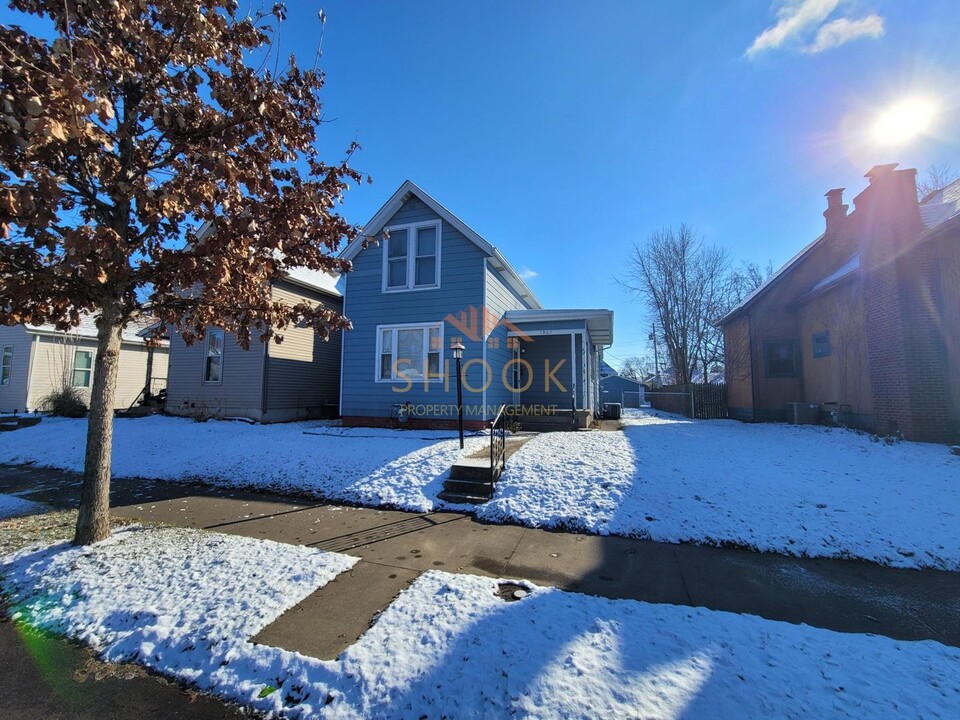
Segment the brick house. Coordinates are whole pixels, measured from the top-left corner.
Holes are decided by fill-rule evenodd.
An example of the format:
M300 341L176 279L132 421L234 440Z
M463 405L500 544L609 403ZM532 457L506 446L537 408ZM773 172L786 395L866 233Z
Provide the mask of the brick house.
M790 420L794 402L838 413L846 424L883 433L899 432L913 440L955 441L960 430L960 180L917 201L916 170L877 165L866 174L870 184L854 200L854 210L848 214L840 188L827 191L826 231L801 251L763 285L719 321L724 332L729 411L733 418L756 421Z

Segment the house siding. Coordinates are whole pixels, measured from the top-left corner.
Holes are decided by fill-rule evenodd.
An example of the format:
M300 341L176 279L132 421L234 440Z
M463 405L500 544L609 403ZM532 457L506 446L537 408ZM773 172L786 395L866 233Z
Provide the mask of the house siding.
M267 353L265 411L260 421L269 422L330 416L336 414L339 401L339 381L342 332L334 332L326 342L310 327L289 327L282 332L283 343L270 343ZM273 299L289 304L295 304L304 300L341 312L343 308L343 299L331 296L290 283L277 283L273 288Z
M93 352L93 362L95 367L97 346L96 340L68 335L36 335L26 404L30 409L43 408L45 398L63 385L65 376L67 382L72 382L74 356L76 349ZM146 385L149 350L145 344L124 342L121 346L114 405L114 409L125 409L135 402ZM163 381L167 376L168 348L153 348L152 378ZM91 387L76 388L86 403L90 402ZM159 382L153 388L162 387L164 382ZM91 372L91 386L93 381L93 372Z
M513 357L508 341L509 325L501 320L507 311L530 309L530 305L518 295L505 281L499 272L485 262L485 282L486 294L485 305L490 325L486 339L486 360L491 376L487 394L487 407L492 408L513 403L512 381L512 373L508 370L505 384L503 370Z
M188 416L201 413L219 417L230 417L237 416L260 420L263 413L263 374L266 350L262 344L254 340L248 351L237 344L236 334L225 333L222 370L222 382L218 384L202 383L205 354L205 342L199 340L188 346L172 327L170 333L170 364L168 374L167 398L166 411L172 414Z
M600 380L601 403L620 403L627 407L637 407L638 403L643 402L643 389L640 382L619 376L610 376Z
M9 384L0 386L0 413L6 413L31 409L27 403L30 363L33 341L33 336L29 334L23 326L0 326L0 352L3 346L13 346L13 356Z
M353 260L353 270L346 275L346 313L354 328L343 337L342 389L341 412L346 423L358 424L377 418L390 418L394 404L410 403L415 409L414 417L452 421L455 416L456 388L454 364L449 348L452 337L460 337L464 345L465 385L464 401L466 418L475 422L483 419L483 329L481 319L471 323L470 318L482 315L485 256L479 248L446 222L442 222L441 239L440 288L386 293L382 291L383 245L372 245L362 250ZM446 383L415 383L409 389L404 382L376 382L377 354L377 326L382 325L435 323L443 321L443 359L450 381ZM412 195L386 224L391 225L436 220L440 217Z

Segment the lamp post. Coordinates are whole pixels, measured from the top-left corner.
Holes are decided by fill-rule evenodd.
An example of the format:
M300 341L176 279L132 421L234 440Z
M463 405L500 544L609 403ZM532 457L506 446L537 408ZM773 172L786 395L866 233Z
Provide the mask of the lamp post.
M462 401L462 388L461 361L465 347L459 339L455 338L451 344L451 350L456 362L457 392L458 422L459 431L460 449L464 448L463 406Z

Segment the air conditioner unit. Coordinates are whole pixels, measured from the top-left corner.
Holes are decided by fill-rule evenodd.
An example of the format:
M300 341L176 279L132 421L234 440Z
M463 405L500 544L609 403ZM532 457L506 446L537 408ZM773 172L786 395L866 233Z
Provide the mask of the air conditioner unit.
M819 411L819 405L816 403L807 403L793 402L788 404L790 422L795 425L817 424Z

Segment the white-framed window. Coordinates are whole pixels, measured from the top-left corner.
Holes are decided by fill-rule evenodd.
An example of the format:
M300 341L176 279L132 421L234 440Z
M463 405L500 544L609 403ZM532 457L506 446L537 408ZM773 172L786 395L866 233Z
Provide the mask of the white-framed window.
M442 225L440 220L393 226L386 228L388 236L383 245L383 292L390 292L436 288L440 286L441 236Z
M94 353L90 350L85 350L77 349L74 356L73 373L72 383L74 387L81 387L86 388L91 386Z
M218 384L222 382L222 373L224 342L224 334L223 330L217 329L210 329L206 332L205 345L203 379L204 383Z
M5 385L9 385L12 371L12 367L14 347L15 346L10 345L2 347L2 355L0 355L0 386Z
M443 378L441 374L443 359L443 323L436 324L377 326L377 355L376 382L391 382L424 379L424 373L428 373L430 382L441 382Z

